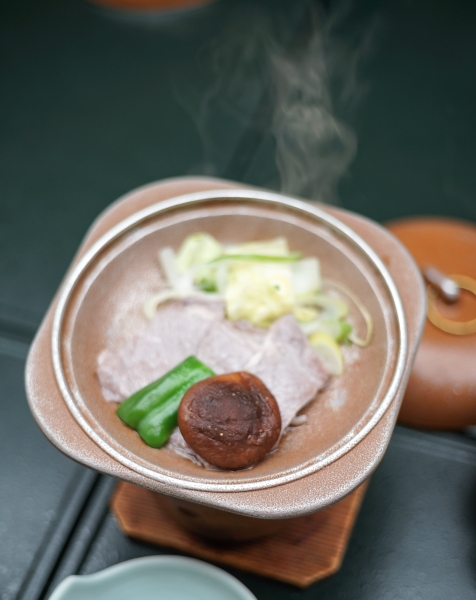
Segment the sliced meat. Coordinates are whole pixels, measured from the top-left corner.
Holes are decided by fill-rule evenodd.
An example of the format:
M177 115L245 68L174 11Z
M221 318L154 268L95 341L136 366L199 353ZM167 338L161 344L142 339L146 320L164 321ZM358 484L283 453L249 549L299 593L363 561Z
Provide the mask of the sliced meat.
M162 307L146 329L120 349L103 351L99 357L97 373L104 397L108 400L120 401L161 376L191 355L195 355L219 375L232 372L247 371L260 379L275 398L281 415L283 432L295 415L312 400L328 380L328 376L315 352L300 329L293 315L286 315L277 320L268 331L257 328L245 321L231 322L225 319L224 303L190 298L173 302ZM177 428L167 444L168 448L204 466L210 467L206 460L196 454L186 443Z
M273 394L280 408L282 423L283 432L296 414L315 397L318 391L324 386L328 379L328 375L318 357L299 327L293 315L285 315L273 323L259 352L254 355L242 369L253 374L260 378Z
M223 320L216 323L205 335L198 349L197 358L218 374L229 373L240 371L243 367L260 348L266 336L266 331L257 328L245 321L235 321Z
M279 409L273 395L257 377L245 372L240 372L212 377L195 384L186 393L179 407L178 422L180 430L186 442L195 452L209 463L222 469L233 470L247 468L256 463L270 451L278 440L281 430L281 421Z
M118 350L105 350L99 355L97 373L104 397L111 401L121 401L139 389L159 378L190 355L196 355L201 342L211 328L218 322L224 319L224 304L220 302L201 301L197 299L186 299L168 304L161 308L146 329Z
M282 425L280 429L283 433L292 420L300 410L312 400L327 382L329 377L317 355L300 329L293 315L286 315L277 320L269 329L260 348L246 364L240 368L251 373L260 378L276 399L280 412ZM179 430L175 430L167 445L168 448L202 466L210 468L210 464L189 447ZM255 328L247 324L243 329Z

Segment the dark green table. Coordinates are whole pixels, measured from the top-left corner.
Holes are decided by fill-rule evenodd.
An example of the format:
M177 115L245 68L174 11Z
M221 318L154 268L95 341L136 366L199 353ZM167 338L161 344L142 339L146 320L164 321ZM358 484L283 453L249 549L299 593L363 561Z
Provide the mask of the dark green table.
M275 136L276 71L265 50L271 47L283 66L307 46L313 21L308 0L221 1L205 11L166 21L147 22L124 19L78 0L3 1L0 10L1 81L0 312L0 600L46 599L54 586L68 574L93 572L124 559L170 551L131 541L122 534L106 506L115 482L86 470L61 455L42 437L27 409L22 374L29 343L85 231L100 211L122 194L139 185L167 177L203 173L279 189ZM468 0L423 2L371 0L350 6L326 3L320 14L334 19L330 37L323 37L334 116L355 132L358 153L337 187L341 205L380 221L416 214L437 214L476 220L476 4ZM429 434L397 427L388 451L371 482L340 573L303 591L240 572L233 572L260 598L473 599L476 581L476 443L462 434Z

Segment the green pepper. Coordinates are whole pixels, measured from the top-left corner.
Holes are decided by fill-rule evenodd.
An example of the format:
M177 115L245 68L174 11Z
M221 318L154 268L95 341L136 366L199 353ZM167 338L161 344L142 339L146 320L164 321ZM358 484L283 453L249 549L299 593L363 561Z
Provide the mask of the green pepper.
M190 356L159 379L139 390L132 395L123 402L116 411L121 420L136 430L140 422L150 411L159 406L170 398L189 381L193 380L193 384L200 379L195 378L200 374L202 380L215 374L194 356Z
M195 357L190 356L158 380L137 391L120 405L116 412L123 421L137 431L143 440L151 447L159 449L167 440L177 424L178 410L180 403L187 390L199 381L215 375L215 373Z
M153 448L160 448L169 438L173 430L177 426L178 416L178 410L180 403L188 388L185 386L170 398L163 404L151 410L141 421L137 429L140 436L146 444Z
M137 430L141 438L152 448L159 448L164 445L177 425L178 419L178 412L179 406L186 392L191 388L194 383L215 375L212 371L203 365L203 369L197 369L189 380L174 394L161 404L152 409L140 422Z

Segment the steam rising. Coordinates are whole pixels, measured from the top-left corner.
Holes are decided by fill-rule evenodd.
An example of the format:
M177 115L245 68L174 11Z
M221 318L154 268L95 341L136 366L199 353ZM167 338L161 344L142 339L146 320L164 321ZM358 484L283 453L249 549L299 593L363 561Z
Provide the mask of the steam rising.
M310 27L303 39L291 40L261 12L247 13L234 16L232 25L210 44L203 56L212 74L212 84L199 100L183 90L178 96L195 119L203 140L206 164L202 171L226 177L229 161L244 159L242 155L257 150L240 142L244 124L248 126L248 139L253 133L257 141L271 130L275 141L275 159L280 181L279 188L285 193L331 203L337 203L336 189L339 180L346 172L356 153L357 141L355 134L335 113L335 104L339 105L340 113L350 112L366 90L358 81L359 68L370 47L370 34L368 29L350 41L336 33L349 11L349 5L342 5L337 12L325 16L322 10L314 10L309 21ZM238 149L234 157L222 152L223 148Z
M355 155L357 147L357 140L351 129L333 115L327 64L323 36L320 31L315 31L306 48L296 59L274 56L273 65L277 96L272 126L272 130L276 140L276 161L281 180L281 190L286 193L329 202L335 201L335 188L340 177L344 174Z

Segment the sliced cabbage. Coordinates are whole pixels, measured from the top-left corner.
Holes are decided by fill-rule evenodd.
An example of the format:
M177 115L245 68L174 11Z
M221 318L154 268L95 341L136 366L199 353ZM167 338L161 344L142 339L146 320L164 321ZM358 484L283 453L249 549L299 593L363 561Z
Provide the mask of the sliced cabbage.
M289 265L272 263L235 263L230 265L228 273L228 282L225 293L226 310L227 316L230 320L246 319L256 326L267 327L275 320L281 316L293 311L293 302L292 277Z
M221 244L212 236L206 233L196 233L186 237L178 252L176 260L176 267L179 273L183 274L191 268L202 265L206 265L223 254L224 250Z
M176 269L182 277L187 276L198 289L205 292L217 292L216 273L216 267L209 264L214 260L222 255L224 250L221 244L212 236L206 233L196 233L187 237L182 244L177 255L175 263Z
M315 258L304 258L292 264L293 286L294 294L296 298L303 297L307 297L318 293L321 288L321 278L319 261Z
M228 282L228 264L224 262L216 265L215 271L215 278L216 290L218 294L223 295L224 297Z
M166 279L169 286L175 289L178 285L180 279L180 275L176 267L176 256L174 250L170 247L165 247L158 251L158 258Z
M361 346L367 345L372 337L373 323L370 314L355 295L343 285L336 282L322 280L319 260L315 258L302 258L300 253L290 252L286 238L278 237L274 239L227 246L222 246L212 235L205 233L194 233L185 239L176 255L172 248L166 247L159 251L159 258L169 289L154 296L144 306L144 312L148 318L152 317L158 304L173 298L198 295L225 299L227 317L232 320L245 319L260 327L267 327L280 316L292 312L303 331L317 346L321 346L335 358L335 343L354 343ZM362 313L367 326L367 332L364 340L358 337L346 319L349 313L349 306L343 299L322 292L322 284L335 287L346 294ZM334 363L334 370L339 370Z
M193 295L195 290L192 272L190 270L183 274L179 273L176 267L176 255L172 248L168 247L165 247L159 251L158 256L159 260L169 287L180 296Z
M228 254L249 254L275 256L286 256L290 254L287 239L284 237L279 237L270 240L262 241L250 242L237 245L227 246L225 253Z

